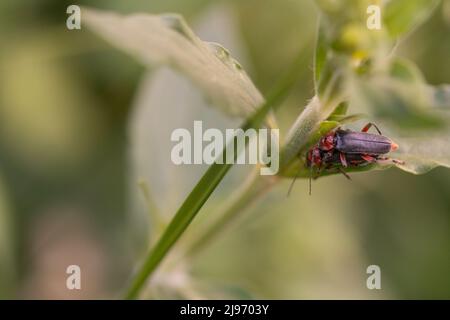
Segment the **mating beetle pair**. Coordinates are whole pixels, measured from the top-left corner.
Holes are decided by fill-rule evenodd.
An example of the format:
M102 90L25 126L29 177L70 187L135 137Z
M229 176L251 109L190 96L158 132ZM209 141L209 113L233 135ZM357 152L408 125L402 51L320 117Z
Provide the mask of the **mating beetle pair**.
M311 169L311 174L314 167L318 168L318 177L323 170L335 168L350 179L349 175L341 168L364 166L373 163L377 163L389 161L402 165L403 161L386 157L385 155L391 151L395 151L398 147L392 140L382 135L377 126L372 123L369 123L359 132L348 130L343 130L339 128L331 131L322 137L317 144L308 151L306 159L306 166ZM379 134L372 134L367 132L372 126L376 128Z

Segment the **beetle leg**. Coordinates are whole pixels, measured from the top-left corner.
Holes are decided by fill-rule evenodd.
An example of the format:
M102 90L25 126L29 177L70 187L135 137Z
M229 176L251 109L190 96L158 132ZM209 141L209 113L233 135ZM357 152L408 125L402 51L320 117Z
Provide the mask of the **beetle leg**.
M351 180L351 178L343 169L339 167L338 170L349 180Z
M382 135L382 134L379 128L373 123L369 123L365 125L361 131L362 132L367 132L372 126L375 127L375 128L380 135Z
M360 156L362 157L361 158L370 163L373 163L377 161L378 160L374 157L369 155L364 154Z
M405 161L397 159L391 159L392 162L396 164L404 165L405 163Z
M318 178L319 177L322 170L322 167L319 167L317 171L317 175L316 176L312 176L314 175L312 166L310 169L309 184L309 194L311 197L312 193L312 182L313 178L314 180Z
M380 157L379 160L381 161L388 162L390 161L394 163L395 164L404 165L405 163L405 161L397 159L393 159L385 157Z
M342 153L339 154L341 163L344 167L347 167L348 166L346 158L344 153L340 152Z

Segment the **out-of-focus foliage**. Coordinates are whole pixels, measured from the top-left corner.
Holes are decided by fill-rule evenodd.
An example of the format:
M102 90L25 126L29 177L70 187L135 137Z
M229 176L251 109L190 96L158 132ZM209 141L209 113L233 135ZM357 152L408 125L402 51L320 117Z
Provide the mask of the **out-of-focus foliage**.
M384 7L383 16L383 21L385 24L390 35L395 38L404 34L414 29L426 20L440 2L439 0L400 0L398 1L388 1Z
M175 126L188 128L194 118L205 116L211 126L236 126L214 110L207 109L195 87L170 72L150 73L141 86L139 98L134 97L143 68L93 36L84 24L82 31L68 31L65 27L67 1L46 0L34 1L0 1L1 68L0 97L0 168L4 190L0 196L0 218L9 217L10 223L1 222L2 238L0 287L8 297L76 297L63 284L64 266L78 262L85 264L88 279L101 279L85 297L117 297L136 262L136 243L130 244L132 236L138 233L136 225L129 223L131 207L147 215L142 194L130 185L143 176L134 172L129 162L138 163L146 170L154 165L154 171L144 171L160 208L167 214L174 211L205 168L171 168L163 163L170 160L170 128L167 118L179 115ZM450 173L445 168L438 168L425 175L413 176L396 169L353 175L351 183L339 175L314 182L312 198L307 195L307 184L300 179L289 199L286 195L290 181L283 182L241 219L239 228L232 228L193 261L187 270L165 274L149 296L164 298L414 298L449 298ZM291 126L319 85L322 71L332 76L336 66L350 66L341 70L348 82L339 83L353 96L346 112L334 113L318 129L324 130L343 122L354 130L361 129L363 122L344 121L346 115L364 113L400 145L396 156L406 159L407 171L424 172L438 165L448 166L448 135L445 116L449 106L448 88L441 84L450 83L450 66L446 61L450 53L449 1L320 1L239 0L226 2L234 19L221 21L244 40L243 53L213 34L201 39L222 42L241 61L256 86L265 94L302 47L312 59L306 61L298 85L277 115L283 133ZM103 1L79 1L83 5L126 13L181 13L192 27L218 2L202 0ZM233 169L232 175L209 201L180 244L187 242L190 234L198 234L228 200L230 192L239 182L244 170ZM387 4L380 32L370 32L365 28L367 4ZM365 286L369 264L380 265L382 273L382 290L368 290ZM319 63L313 64L314 38L319 14L324 25ZM374 99L358 96L360 86L374 92ZM3 251L14 260L4 269ZM149 124L155 136L149 137L143 128ZM161 93L170 84L181 89ZM186 114L189 105L195 105L195 114ZM160 108L153 115L147 107L156 105ZM8 272L9 265L14 266L17 279ZM36 238L43 239L37 248L33 243ZM140 119L141 115L152 117L148 122ZM174 256L162 268L168 270Z
M382 19L381 30L370 30L365 24L368 14L374 14L369 10L362 10L375 3L368 1L359 1L350 11L344 1L338 3L317 0L323 14L323 19L319 31L315 62L315 81L319 97L323 97L330 82L335 74L341 72L347 75L341 79L347 85L341 85L332 92L347 92L352 111L366 113L371 120L386 128L391 137L403 146L397 156L407 162L397 167L413 173L424 173L439 165L448 167L450 160L446 151L450 148L447 137L447 128L450 124L450 109L437 111L434 106L450 104L444 87L440 89L430 88L420 71L413 62L396 56L396 48L407 34L412 32L426 20L437 6L440 1L390 1L375 4L379 6ZM426 130L430 138L427 149L423 147L427 137L419 130ZM422 135L420 141L411 137ZM431 152L433 148L445 151ZM408 157L408 151L413 153Z
M106 13L85 8L84 13L85 20L94 30L120 48L137 56L139 60L151 66L164 64L169 65L187 76L199 86L212 101L213 105L221 107L230 115L248 116L263 102L263 98L246 74L241 65L231 57L229 51L217 43L206 43L199 39L187 25L183 18L177 15L163 15L159 16L145 15L139 15L123 17L113 13Z
M7 191L4 186L2 180L0 180L0 285L0 299L5 299L9 297L13 291L15 273L14 270L14 251L15 247L14 240L14 228L12 210L8 197Z
M0 128L0 137L11 153L18 156L19 160L30 168L42 171L46 170L50 176L58 170L63 172L75 167L81 162L85 161L92 149L98 146L98 140L104 133L104 121L97 109L88 106L93 97L86 93L79 82L73 77L73 73L70 67L60 60L77 48L59 34L53 35L34 33L10 42L3 50L1 63L0 88L0 117L2 121Z

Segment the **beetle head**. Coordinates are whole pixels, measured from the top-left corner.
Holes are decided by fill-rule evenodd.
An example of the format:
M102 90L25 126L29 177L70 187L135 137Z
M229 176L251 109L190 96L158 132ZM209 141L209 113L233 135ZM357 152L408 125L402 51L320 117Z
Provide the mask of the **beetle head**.
M328 151L332 150L335 146L335 134L334 132L330 132L321 138L319 142L319 146L320 150L327 151Z
M320 167L322 163L322 159L320 151L321 150L317 147L313 147L315 148L310 149L307 155L307 165L310 167L315 166Z

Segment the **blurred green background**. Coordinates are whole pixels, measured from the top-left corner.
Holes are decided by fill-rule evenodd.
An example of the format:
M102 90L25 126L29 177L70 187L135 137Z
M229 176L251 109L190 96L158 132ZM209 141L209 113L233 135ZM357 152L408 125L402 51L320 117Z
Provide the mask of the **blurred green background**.
M152 74L128 56L116 50L84 28L71 31L66 29L66 8L74 2L57 0L3 0L0 7L0 298L118 298L146 247L147 227L138 221L146 216L144 198L135 192L136 177L132 171L142 148L153 157L170 161L164 150L172 145L166 128L171 126L156 108L153 118L149 147L133 141L137 115L133 113L143 95L143 85ZM301 299L322 298L450 298L450 170L440 168L422 176L414 176L394 169L355 175L351 183L339 175L314 182L312 196L307 196L307 182L299 180L290 198L285 197L290 180L284 181L248 212L237 227L230 229L193 261L191 279L182 293L162 289L155 297L178 298L207 297L240 297ZM312 60L318 11L310 0L223 0L168 0L136 1L105 0L101 1L80 1L76 4L123 12L179 12L200 35L214 42L214 32L227 31L218 37L239 59L264 95L303 48L306 56L304 70L294 90L277 115L284 134L313 93ZM450 83L450 3L445 0L429 20L401 45L399 54L415 61L430 84ZM202 173L171 177L162 174L149 182L170 216ZM205 220L227 201L230 189L239 184L240 170L234 168L232 174L200 213L199 220ZM82 290L68 291L65 286L66 266L77 263L82 268ZM382 290L367 290L366 285L366 268L373 264L381 266ZM211 113L212 121L230 121L218 113ZM182 102L190 90L178 92L175 85L175 93ZM176 196L170 193L181 184L187 185ZM164 74L154 81L164 88ZM202 225L195 223L187 232L194 232ZM217 30L208 35L208 28Z

